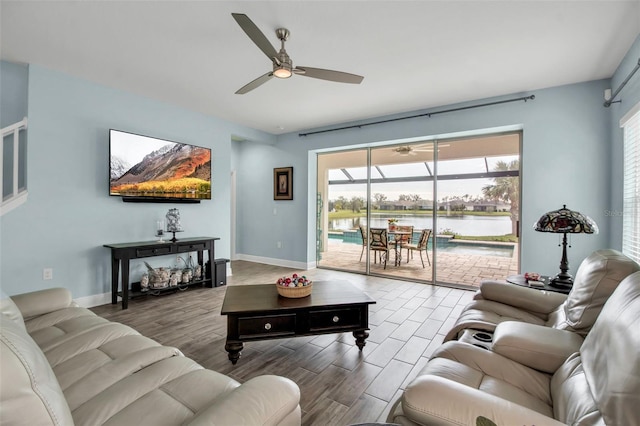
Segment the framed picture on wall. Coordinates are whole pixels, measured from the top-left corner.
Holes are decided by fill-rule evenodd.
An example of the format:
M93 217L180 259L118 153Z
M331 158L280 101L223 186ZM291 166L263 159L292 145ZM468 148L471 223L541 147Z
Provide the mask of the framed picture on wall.
M284 167L282 168L274 168L274 200L293 200L293 167Z

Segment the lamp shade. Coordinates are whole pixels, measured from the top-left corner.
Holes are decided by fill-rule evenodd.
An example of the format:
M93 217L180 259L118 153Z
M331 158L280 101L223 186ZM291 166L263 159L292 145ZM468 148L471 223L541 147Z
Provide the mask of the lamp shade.
M597 224L589 217L578 212L566 208L563 204L563 208L545 213L534 225L534 230L541 232L562 233L578 233L597 234L599 231Z

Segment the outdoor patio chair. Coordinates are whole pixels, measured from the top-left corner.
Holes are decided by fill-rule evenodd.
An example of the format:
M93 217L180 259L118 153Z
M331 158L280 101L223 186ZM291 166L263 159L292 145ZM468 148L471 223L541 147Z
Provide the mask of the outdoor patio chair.
M409 261L409 256L411 253L411 258L413 258L413 252L418 250L423 268L425 268L422 252L424 251L429 265L431 266L427 248L429 239L431 234L431 229L423 229L420 236L419 240L417 244L406 244L402 247L407 249L407 264Z
M362 240L362 248L360 257L359 261L362 261L362 257L366 247L367 247L367 229L365 225L359 225L359 229L361 234Z
M383 262L384 260L384 269L386 269L386 266L389 255L390 248L388 238L388 233L386 228L370 228L370 242L369 244L370 248L374 253L374 263L376 263L376 254L380 255L380 261Z

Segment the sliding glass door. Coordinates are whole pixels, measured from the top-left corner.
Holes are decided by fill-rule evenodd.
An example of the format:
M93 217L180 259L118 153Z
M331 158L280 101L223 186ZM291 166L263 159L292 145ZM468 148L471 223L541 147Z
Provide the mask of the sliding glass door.
M429 140L416 143L320 154L318 158L317 229L317 266L424 282L476 287L485 278L501 279L518 272L518 242L520 187L520 132L463 139Z
M373 233L377 228L386 230L388 242L387 263L374 261L369 270L381 275L431 282L433 278L433 252L434 172L434 142L426 142L419 144L372 148L370 165L375 174L370 181L370 204L371 208L370 225Z
M438 142L437 158L437 210L436 281L466 286L478 286L483 279L503 279L518 272L519 246L518 238L520 195L520 158L521 132Z

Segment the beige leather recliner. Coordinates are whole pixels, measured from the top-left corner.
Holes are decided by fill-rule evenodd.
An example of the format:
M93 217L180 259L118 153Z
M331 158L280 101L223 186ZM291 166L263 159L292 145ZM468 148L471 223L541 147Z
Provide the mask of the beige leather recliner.
M538 331L545 335L556 334L555 341L562 346L566 337L581 338L573 332L526 324L532 331L529 347L535 357L523 356L521 348L503 347L500 343L503 326L524 325L516 322L505 322L497 326L494 351L488 351L466 343L454 341L443 344L433 355L419 375L409 384L390 412L387 421L404 425L475 425L479 416L486 417L498 425L639 425L640 419L640 271L623 280L606 303L590 332L576 351L555 366L552 361L545 362L545 354L537 352ZM527 361L532 359L539 363L533 368Z
M465 329L492 331L503 321L520 321L574 332L584 337L590 330L605 303L620 282L629 275L640 270L640 265L618 251L610 249L597 250L587 257L579 266L572 289L568 295L554 292L544 291L497 281L483 281L472 302L465 307L453 327L446 335L444 341L457 339Z

